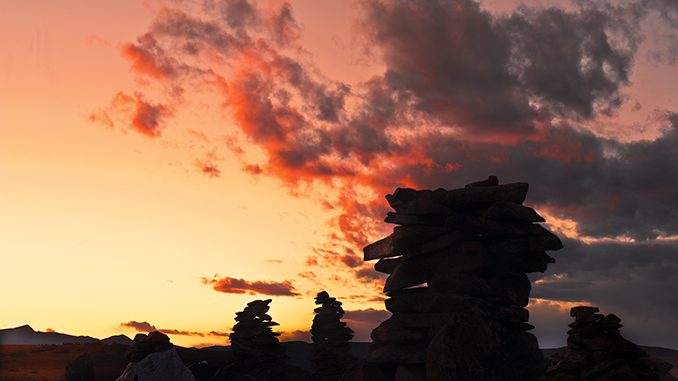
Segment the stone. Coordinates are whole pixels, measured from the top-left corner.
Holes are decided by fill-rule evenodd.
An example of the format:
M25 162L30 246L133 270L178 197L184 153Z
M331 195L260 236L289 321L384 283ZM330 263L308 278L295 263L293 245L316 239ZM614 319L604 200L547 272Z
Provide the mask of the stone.
M385 301L386 309L394 313L426 313L449 312L457 312L470 309L478 308L483 303L481 299L465 295L434 291L430 291L430 288L412 289L412 291L421 290L424 292L419 292L405 293L392 296Z
M378 261L375 265L375 270L387 274L391 274L400 263L402 263L402 257L397 258L383 258Z
M364 255L364 260L368 260L399 256L405 251L422 243L432 240L448 233L450 233L450 229L439 227L405 226L399 226L394 229L393 234L381 240L367 246L363 249Z
M427 335L426 330L422 331L412 330L388 324L388 319L371 332L371 337L375 342L377 341L393 343L403 343L420 342L427 339Z
M613 380L618 381L633 381L638 380L638 376L632 371L628 363L620 367L621 368L614 369L610 371L606 374L600 377L599 377L597 381L609 381Z
M388 292L394 290L398 290L423 284L427 281L425 270L419 263L411 264L400 263L396 266L387 279L384 288L384 292Z
M489 245L489 252L495 255L508 254L512 254L524 252L533 252L549 250L559 250L563 248L562 243L558 237L542 227L540 227L542 234L538 236L530 237L523 237L515 239L499 241Z
M529 294L531 290L531 284L528 278L524 273L522 276L514 276L506 274L498 274L487 279L487 282L491 290L492 295L491 300L496 303L505 304L509 304L524 307L529 303Z
M164 351L152 353L148 355L138 362L130 362L125 369L122 375L115 380L117 381L136 381L140 380L147 381L194 381L194 377L190 370L185 366L175 349L172 348Z
M577 323L580 325L598 321L604 318L606 316L601 314L597 314L593 313L595 314L580 314L576 316L575 323Z
M444 226L451 229L472 229L483 234L527 236L536 236L543 235L543 227L527 222L505 221L500 221L488 219L482 217L461 215L454 215L446 218Z
M496 202L484 211L481 216L487 219L492 219L508 221L537 222L545 222L544 218L531 208L516 203L508 202Z
M516 365L512 362L509 354L502 348L504 344L501 336L501 332L490 325L484 316L472 313L459 316L440 330L432 340L429 349L426 363L427 375L427 380L488 380L517 381L522 379Z
M66 366L65 373L65 381L95 381L94 370L94 365L91 359L90 353L86 351L72 361Z
M437 274L457 274L477 269L484 266L487 261L483 245L478 242L467 241L457 247L450 247L428 256L422 257L417 257L411 260L405 259L398 265L394 269L391 274L387 279L384 288L384 292L415 286L427 282Z
M571 308L570 314L572 317L576 317L580 315L591 315L600 311L599 308L590 306L577 306L579 307L575 307Z
M448 214L438 215L431 215L409 214L405 214L390 212L388 212L384 222L401 225L416 225L439 226L443 225Z
M551 257L544 251L537 251L535 252L524 252L512 254L492 255L490 260L493 264L513 269L523 273L541 272L545 272L549 264L555 263L555 259Z
M492 295L492 291L485 278L477 275L461 273L459 274L451 274L439 273L428 280L429 287L445 292L469 296L486 299Z
M483 205L490 205L494 203L503 201L522 204L526 196L529 187L527 183L516 183L487 187L477 187L458 189L446 191L442 190L436 190L429 196L432 201L456 211L465 211Z
M166 351L172 349L173 345L168 336L158 331L151 331L148 335L140 333L136 334L132 344L131 348L126 351L125 356L129 362L136 362L141 360L150 354Z
M456 231L451 233L443 235L430 241L425 242L419 245L417 245L403 252L402 254L405 259L411 259L415 257L449 248L452 246L458 245L462 243L465 237L464 231Z
M428 196L432 195L432 191L418 191L408 188L399 188L391 195L385 195L388 202L394 210L401 214L420 215L445 215L454 214L454 211L449 208L431 201Z
M485 180L475 182L465 185L464 189L465 188L487 187L489 187L498 186L499 184L497 176L491 175Z
M581 371L580 376L584 379L593 379L602 375L610 371L618 368L624 365L625 361L622 359L613 359L611 360L604 361L591 367Z

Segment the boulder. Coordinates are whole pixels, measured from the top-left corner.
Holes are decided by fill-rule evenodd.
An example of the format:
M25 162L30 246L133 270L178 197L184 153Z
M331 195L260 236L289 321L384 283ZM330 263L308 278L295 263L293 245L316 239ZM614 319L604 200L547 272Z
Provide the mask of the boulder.
M66 366L65 373L65 381L95 381L94 370L94 365L91 359L89 352L85 351L85 352L72 361Z

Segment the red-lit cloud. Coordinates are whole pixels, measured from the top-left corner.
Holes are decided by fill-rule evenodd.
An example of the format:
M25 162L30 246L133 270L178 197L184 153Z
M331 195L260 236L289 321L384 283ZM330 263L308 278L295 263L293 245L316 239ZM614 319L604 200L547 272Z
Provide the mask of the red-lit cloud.
M131 69L137 73L145 75L155 79L161 80L176 77L178 73L175 67L175 62L165 54L162 48L151 34L146 34L138 38L138 44L127 43L120 46L121 55L130 62Z
M135 91L133 97L121 91L115 95L106 109L101 109L90 114L88 118L91 122L95 122L103 124L109 127L114 127L113 117L122 119L129 128L145 136L152 138L157 138L162 136L163 124L174 116L174 109L170 106L159 103L153 103L147 100L142 93Z
M300 296L290 280L285 280L281 282L269 281L248 281L244 279L240 279L228 277L219 277L218 273L211 279L204 277L202 279L202 283L208 285L213 285L214 290L225 293L238 294L243 294L248 293L251 295L259 294L273 296Z

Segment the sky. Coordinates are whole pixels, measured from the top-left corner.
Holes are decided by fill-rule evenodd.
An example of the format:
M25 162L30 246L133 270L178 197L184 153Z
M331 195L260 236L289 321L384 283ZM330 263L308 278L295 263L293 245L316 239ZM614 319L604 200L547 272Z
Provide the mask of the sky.
M162 330L179 346L226 345L235 314L255 299L273 299L270 312L282 340L309 340L315 295L324 289L344 303L345 320L356 333L355 341L369 341L369 331L388 317L381 292L385 278L362 260L362 247L391 233L393 226L382 221L390 209L384 197L399 187L454 189L495 174L501 183L529 182L526 204L536 209L565 244L545 273L532 274L531 322L542 347L564 346L572 305L595 305L622 318L622 335L638 344L678 348L678 198L678 97L678 3L672 0L601 1L417 0L122 0L108 3L77 0L0 1L0 201L0 329L28 324L37 330L99 337Z

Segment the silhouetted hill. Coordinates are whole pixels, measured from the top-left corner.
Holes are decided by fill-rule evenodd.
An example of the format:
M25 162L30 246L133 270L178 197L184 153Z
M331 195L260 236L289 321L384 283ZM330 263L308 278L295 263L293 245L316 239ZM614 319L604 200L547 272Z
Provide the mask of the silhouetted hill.
M124 335L111 336L111 337L101 340L88 336L76 336L54 332L37 332L28 325L24 325L19 327L6 329L0 329L0 345L50 345L54 344L59 345L67 343L77 344L98 343L110 344L115 343L129 345L133 341Z
M133 340L126 336L121 334L122 335L117 335L113 336L100 340L101 343L106 344L114 344L112 343L127 345L131 345L133 341Z

